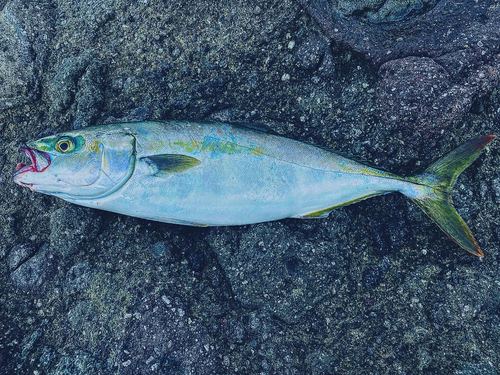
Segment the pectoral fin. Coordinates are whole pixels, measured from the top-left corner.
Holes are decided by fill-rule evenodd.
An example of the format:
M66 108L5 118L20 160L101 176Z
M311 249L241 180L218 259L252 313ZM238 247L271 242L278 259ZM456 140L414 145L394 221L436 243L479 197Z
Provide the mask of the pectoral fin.
M179 173L196 166L202 163L197 159L190 156L178 154L162 154L160 155L155 155L141 158L142 161L146 162L151 169L153 175L158 176L174 173Z

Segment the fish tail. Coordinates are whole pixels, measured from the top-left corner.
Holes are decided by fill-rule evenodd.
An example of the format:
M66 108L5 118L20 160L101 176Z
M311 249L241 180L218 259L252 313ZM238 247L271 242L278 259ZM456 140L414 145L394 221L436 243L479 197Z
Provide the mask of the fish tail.
M494 135L488 135L471 140L435 161L422 172L409 178L409 180L421 186L412 194L405 194L413 201L453 240L460 246L469 252L480 257L484 256L467 225L452 205L451 196L451 190L457 178L463 170L467 168L479 155L489 142L493 141Z

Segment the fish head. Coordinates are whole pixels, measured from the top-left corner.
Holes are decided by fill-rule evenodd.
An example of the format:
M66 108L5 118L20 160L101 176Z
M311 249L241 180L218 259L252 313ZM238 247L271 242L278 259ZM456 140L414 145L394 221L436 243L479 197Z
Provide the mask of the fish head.
M119 130L95 130L90 128L78 131L69 132L43 138L29 143L20 149L30 158L31 164L27 165L21 163L17 164L13 182L28 187L33 191L58 196L65 199L93 199L105 196L121 187L130 177L133 172L135 163L135 136Z

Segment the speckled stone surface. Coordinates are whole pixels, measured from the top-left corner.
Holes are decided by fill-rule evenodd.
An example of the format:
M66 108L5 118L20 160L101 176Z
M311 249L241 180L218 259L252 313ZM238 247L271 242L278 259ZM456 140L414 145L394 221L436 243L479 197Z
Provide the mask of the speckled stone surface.
M213 2L209 1L12 0L0 2L0 211L0 374L322 374L349 375L372 374L496 374L500 372L500 252L500 162L498 140L492 143L457 182L452 200L471 228L486 256L480 260L459 249L415 205L396 194L379 197L335 210L326 220L286 220L243 227L193 228L157 223L74 206L24 189L11 181L17 163L26 159L17 151L26 141L60 131L113 122L152 119L185 119L267 123L273 130L288 137L353 154L399 174L411 174L472 137L500 132L498 1L342 1L330 0Z

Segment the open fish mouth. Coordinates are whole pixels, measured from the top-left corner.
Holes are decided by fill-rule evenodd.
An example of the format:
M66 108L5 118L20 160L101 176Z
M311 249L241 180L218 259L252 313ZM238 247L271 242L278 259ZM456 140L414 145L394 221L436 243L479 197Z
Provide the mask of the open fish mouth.
M45 152L41 151L25 146L20 149L20 151L25 153L30 159L32 165L26 165L22 163L18 163L16 166L16 171L15 175L18 175L22 173L29 172L43 172L49 167L51 163L51 159L49 154Z

